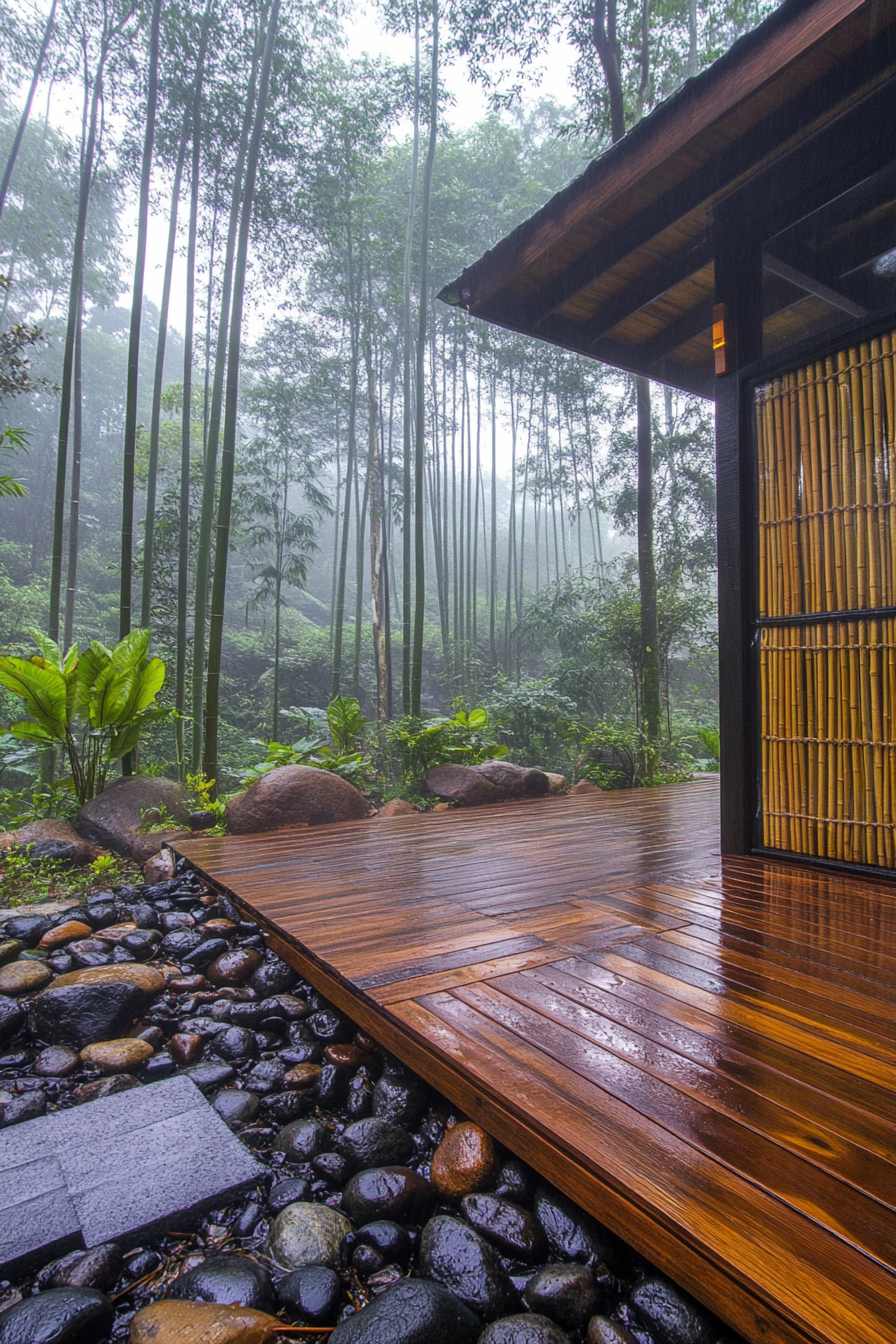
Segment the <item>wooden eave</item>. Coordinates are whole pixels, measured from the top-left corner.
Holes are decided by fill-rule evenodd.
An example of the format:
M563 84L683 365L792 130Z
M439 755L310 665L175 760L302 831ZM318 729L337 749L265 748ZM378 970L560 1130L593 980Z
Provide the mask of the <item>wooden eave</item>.
M896 74L896 0L786 0L770 17L699 76L689 81L528 220L445 287L439 298L487 321L687 390L712 396L714 381L710 328L714 284L712 224L714 210L735 189L778 166L782 170L776 183L784 197L803 188L788 182L786 158L817 130L839 117Z

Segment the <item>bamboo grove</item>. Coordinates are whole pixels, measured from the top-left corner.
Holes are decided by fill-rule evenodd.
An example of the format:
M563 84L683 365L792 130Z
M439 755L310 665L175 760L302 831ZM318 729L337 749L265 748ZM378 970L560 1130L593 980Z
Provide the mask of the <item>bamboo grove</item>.
M611 103L620 98L628 124L758 17L753 7L611 7L621 82L606 78L606 51L573 43L579 107L564 109L531 91L514 105L489 74L487 56L507 59L514 14L499 9L488 33L462 7L385 8L380 21L411 44L407 65L344 52L349 12L293 0L200 0L188 5L105 0L57 0L30 23L8 23L7 73L23 98L0 108L4 170L0 195L4 325L30 343L21 382L2 401L4 424L23 427L29 451L15 460L28 497L3 506L4 639L19 638L29 619L65 643L147 627L172 668L176 766L216 777L252 731L278 739L288 707L354 693L380 722L478 696L501 681L544 673L550 660L534 655L531 634L573 608L642 607L640 653L617 621L616 652L633 676L621 699L607 670L598 709L646 716L643 614L648 559L663 628L654 640L668 708L671 661L710 643L713 540L710 422L705 405L676 395L650 398L600 366L491 331L434 302L440 286L563 185L616 130ZM458 127L443 71L465 51L472 75L505 107ZM653 542L644 558L645 499Z

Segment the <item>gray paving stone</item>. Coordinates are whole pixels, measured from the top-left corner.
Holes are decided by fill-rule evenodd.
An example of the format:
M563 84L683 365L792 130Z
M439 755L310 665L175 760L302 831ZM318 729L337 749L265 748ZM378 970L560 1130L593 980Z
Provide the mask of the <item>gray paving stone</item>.
M59 1254L68 1249L115 1240L126 1243L154 1230L177 1227L223 1198L256 1184L264 1171L188 1077L179 1076L0 1130L0 1269Z

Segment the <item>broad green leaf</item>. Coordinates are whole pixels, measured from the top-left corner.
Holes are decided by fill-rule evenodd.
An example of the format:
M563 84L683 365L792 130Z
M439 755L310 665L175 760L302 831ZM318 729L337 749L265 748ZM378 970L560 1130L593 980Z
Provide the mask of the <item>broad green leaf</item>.
M28 720L22 720L12 724L8 730L9 734L18 739L31 742L48 743L56 741L56 737L38 724Z
M62 671L63 661L60 646L54 641L35 628L31 628L28 632L38 646L41 655L46 663Z
M127 703L119 717L122 722L128 721L151 705L155 696L161 688L165 679L165 664L161 659L155 658L136 670Z
M482 728L488 725L488 715L486 710L482 708L476 708L469 713L468 720L468 725L472 728Z
M150 633L148 629L135 629L123 638L111 653L112 660L121 671L135 671L146 657L150 639Z
M122 712L127 704L134 678L133 670L121 671L111 663L100 671L90 695L90 721L95 730L104 730L119 722Z
M111 659L107 649L97 642L91 641L90 646L79 658L75 671L76 686L75 695L75 712L85 717L89 716L91 698L98 676L103 669L111 665Z
M76 667L80 654L80 650L78 644L74 643L67 652L62 667L63 672L67 675L71 674Z
M112 735L106 754L108 760L115 760L119 759L135 749L139 742L141 727L140 723L131 723Z
M38 666L35 662L12 656L0 657L0 684L22 699L33 718L53 736L62 739L66 728L66 695L65 681L61 672L54 668Z

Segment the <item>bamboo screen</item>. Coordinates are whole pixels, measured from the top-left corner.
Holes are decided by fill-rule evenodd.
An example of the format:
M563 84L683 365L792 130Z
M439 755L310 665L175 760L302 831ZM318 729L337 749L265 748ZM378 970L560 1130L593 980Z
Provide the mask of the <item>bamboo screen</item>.
M759 668L761 723L761 806L764 846L849 862L896 867L893 819L896 765L896 334L889 334L811 364L757 389L755 401L759 476Z

